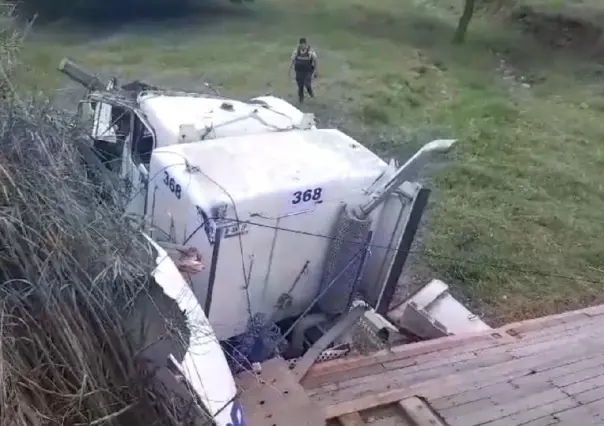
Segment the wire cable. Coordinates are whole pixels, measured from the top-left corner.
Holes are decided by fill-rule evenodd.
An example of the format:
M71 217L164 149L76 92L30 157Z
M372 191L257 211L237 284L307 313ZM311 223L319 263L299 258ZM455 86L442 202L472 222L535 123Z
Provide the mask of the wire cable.
M468 260L434 253L427 251L411 250L407 250L407 253L444 260L456 263L480 266L532 275L536 275L546 277L580 281L604 285L604 281L592 279L587 277L552 273L534 269L521 265L505 264L501 264ZM251 221L235 221L237 222L259 227L278 230L295 234L308 236L330 240L334 240L334 237L327 235L277 226ZM371 243L367 247L393 251L398 251L398 248ZM364 245L360 242L350 240L349 243L359 245Z

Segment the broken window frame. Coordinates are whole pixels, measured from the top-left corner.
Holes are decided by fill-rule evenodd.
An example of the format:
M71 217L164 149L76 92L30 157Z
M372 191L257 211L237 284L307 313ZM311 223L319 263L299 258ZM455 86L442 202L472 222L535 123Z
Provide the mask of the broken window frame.
M148 153L148 160L156 145L156 135L154 130L146 118L144 114L131 99L113 93L110 97L106 92L91 92L87 97L89 102L99 104L103 103L110 106L112 113L111 115L112 121L109 127L116 129L116 143L123 143L122 154L123 159L125 145L129 142L129 154L134 162L138 167L143 166L148 175L149 161L141 161L140 154L136 150L141 139L148 137L152 138L151 149ZM104 140L95 137L93 129L91 136L93 140ZM137 134L136 129L138 126L142 126L141 133ZM113 114L115 110L119 111L119 115ZM126 129L124 129L124 123L128 123ZM122 138L119 138L120 134L124 134ZM127 115L128 119L124 119Z

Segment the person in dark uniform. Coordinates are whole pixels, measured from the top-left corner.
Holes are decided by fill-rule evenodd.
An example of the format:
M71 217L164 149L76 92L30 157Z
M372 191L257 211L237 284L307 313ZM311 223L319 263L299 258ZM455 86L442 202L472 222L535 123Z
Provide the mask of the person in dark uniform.
M312 86L312 79L317 76L317 56L315 52L307 42L306 38L302 37L299 41L299 44L292 54L292 58L290 68L290 75L292 67L294 69L296 81L298 89L298 96L300 103L304 103L304 94L305 88L310 97L314 97L314 92Z

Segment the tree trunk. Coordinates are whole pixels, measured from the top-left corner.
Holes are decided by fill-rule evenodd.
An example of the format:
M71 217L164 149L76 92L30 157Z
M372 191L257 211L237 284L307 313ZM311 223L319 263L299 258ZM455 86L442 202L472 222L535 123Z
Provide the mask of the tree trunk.
M454 43L460 44L464 43L469 25L474 13L475 7L475 0L465 0L465 3L463 13L459 21L458 26L453 39Z

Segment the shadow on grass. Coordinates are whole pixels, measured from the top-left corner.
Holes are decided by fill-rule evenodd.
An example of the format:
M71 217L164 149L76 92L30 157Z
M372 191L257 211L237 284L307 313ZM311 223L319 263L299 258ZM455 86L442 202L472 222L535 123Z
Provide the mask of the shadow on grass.
M53 20L45 20L36 16L33 36L59 42L64 45L76 45L120 35L159 35L174 32L181 33L193 28L197 33L201 29L206 28L210 31L221 26L226 22L255 23L258 19L258 9L249 6L245 3L234 3L227 0L201 0L180 9L172 9L167 12L158 11L137 16L113 14L109 16L101 15L87 19L69 17ZM262 11L263 15L271 14L271 9L265 7Z
M225 0L111 0L83 2L79 3L67 0L54 2L50 7L43 2L39 5L35 0L23 1L21 6L17 10L20 16L26 19L34 16L39 24L51 24L68 20L93 27L111 27L116 24L120 24L144 21L162 22L168 19L176 19L207 14L215 15L240 13L248 9L247 4L254 0L243 0L239 1Z

